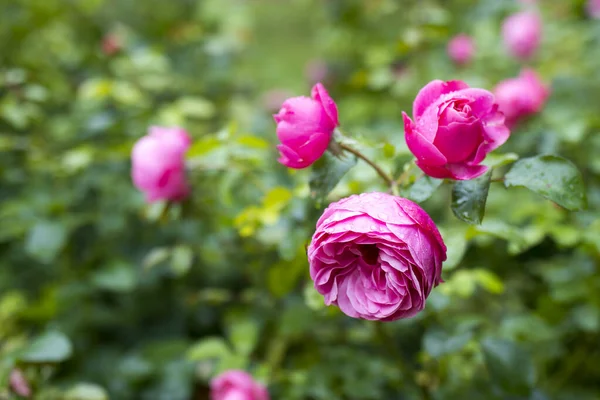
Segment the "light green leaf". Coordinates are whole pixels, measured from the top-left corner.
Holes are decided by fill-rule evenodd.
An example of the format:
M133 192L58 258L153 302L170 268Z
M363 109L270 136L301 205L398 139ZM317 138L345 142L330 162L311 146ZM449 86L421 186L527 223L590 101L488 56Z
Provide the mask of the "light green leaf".
M520 158L516 153L508 153L500 154L492 153L488 154L482 164L487 166L491 168L496 168L510 164L514 162Z
M410 188L407 195L408 198L418 203L423 202L430 198L441 185L443 182L443 180L434 178L424 175L413 184Z
M178 276L184 276L190 269L192 265L193 257L193 253L192 249L188 246L183 245L179 245L173 248L171 256L171 263L172 271Z
M259 333L259 326L256 320L246 317L233 318L229 323L227 331L228 331L228 338L233 345L237 353L247 356L253 351L258 341Z
M332 191L342 178L357 162L356 156L348 154L344 154L338 157L328 151L318 160L313 164L311 174L309 179L309 183L311 195L319 206L324 202L328 194Z
M72 355L72 345L69 339L62 333L55 331L51 331L40 336L33 341L24 352L20 354L19 360L26 363L58 363L67 360Z
M67 236L67 231L65 226L57 222L44 221L37 224L30 231L26 240L25 249L28 254L40 262L48 263L54 260L66 242Z
M573 211L584 209L587 204L586 194L583 179L580 172L574 164L568 160L558 156L552 155L542 155L524 159L517 162L505 176L504 183L506 187L517 186L525 187L567 209Z
M186 354L186 356L189 360L198 361L210 359L214 358L219 359L231 355L232 353L226 342L220 337L206 337L190 347Z
M68 391L65 395L65 400L108 400L109 398L107 392L101 387L97 385L88 383L80 383L75 386Z
M454 184L452 192L452 202L451 209L457 218L470 224L481 224L484 218L485 208L490 183L491 173L491 169L483 175L475 179L463 181L458 181Z
M136 284L136 275L132 267L127 264L118 264L110 267L101 269L94 273L92 277L92 283L99 288L116 292L127 292L132 290Z

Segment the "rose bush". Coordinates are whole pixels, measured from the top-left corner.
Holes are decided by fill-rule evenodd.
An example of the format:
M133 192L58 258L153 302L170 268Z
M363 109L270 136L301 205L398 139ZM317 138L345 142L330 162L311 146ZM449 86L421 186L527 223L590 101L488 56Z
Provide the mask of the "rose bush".
M337 304L345 314L356 318L389 321L413 316L424 308L426 299L432 289L441 282L442 263L446 258L446 248L438 229L426 212L410 200L387 194L374 192L351 196L329 205L317 222L316 229L308 249L310 273L318 292L324 295L326 305Z
M281 143L277 147L281 155L278 161L288 167L299 169L308 167L321 157L328 147L335 128L339 125L337 107L322 84L318 83L312 88L311 98L301 96L288 99L283 103L280 110L274 117L277 127L277 135Z
M505 117L499 110L492 93L482 89L470 88L466 83L459 81L444 82L436 79L420 90L413 104L413 120L403 111L406 143L416 158L416 163L426 174L435 178L449 178L459 180L468 180L479 176L486 172L488 168L481 164L487 154L501 145L508 139L510 132L504 123Z

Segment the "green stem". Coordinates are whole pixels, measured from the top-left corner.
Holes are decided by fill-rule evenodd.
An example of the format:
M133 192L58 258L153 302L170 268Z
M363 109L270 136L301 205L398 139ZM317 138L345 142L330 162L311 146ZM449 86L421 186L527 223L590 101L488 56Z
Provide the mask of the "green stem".
M354 155L362 160L372 167L377 173L385 182L388 186L394 190L395 183L392 177L389 175L374 162L367 157L359 151L343 143L338 143L339 147L344 150Z

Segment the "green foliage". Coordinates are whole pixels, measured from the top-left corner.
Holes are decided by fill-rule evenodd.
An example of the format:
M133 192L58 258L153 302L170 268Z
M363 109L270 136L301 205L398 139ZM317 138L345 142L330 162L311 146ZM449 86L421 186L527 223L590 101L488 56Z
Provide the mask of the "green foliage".
M457 399L597 399L600 394L598 352L600 329L600 127L600 33L597 22L586 17L582 1L547 0L537 2L545 23L542 49L529 63L552 88L545 110L514 127L509 141L484 161L494 172L480 180L453 184L422 176L404 143L401 110L410 113L416 92L432 79L461 79L475 87L491 89L501 80L517 75L522 65L506 56L498 34L502 18L522 7L515 1L481 0L288 0L119 1L115 0L13 0L0 5L0 399L18 399L9 387L9 373L18 367L38 400L166 399L173 400L207 399L209 379L228 368L243 368L268 385L272 399L306 400ZM348 153L335 157L330 152L309 170L289 170L277 163L274 106L268 100L276 88L294 95L309 95L313 79L305 66L316 59L327 67L321 79L337 103L342 128L354 137L348 144L363 152L398 182L399 193L420 203L438 224L449 250L441 284L433 289L424 311L413 318L382 325L345 317L335 306L327 307L309 279L306 252L316 222L328 202L359 192L391 190L369 166ZM132 145L153 125L179 125L188 130L194 142L186 156L192 195L181 204L147 204L131 183L129 158ZM471 65L453 66L444 51L450 37L462 31L473 36L478 49ZM118 49L109 55L101 49L107 34L117 39ZM455 210L474 226L456 219L451 210L454 191Z

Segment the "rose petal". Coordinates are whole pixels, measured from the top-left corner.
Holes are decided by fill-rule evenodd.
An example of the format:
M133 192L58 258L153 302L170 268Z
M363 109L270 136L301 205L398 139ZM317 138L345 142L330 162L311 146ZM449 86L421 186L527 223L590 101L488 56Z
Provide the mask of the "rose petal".
M440 166L446 164L447 160L444 156L433 144L429 142L414 128L414 124L404 112L403 116L405 128L405 139L408 147L420 163L433 166Z
M441 95L460 90L468 88L467 84L461 81L450 81L446 82L439 80L434 80L429 83L418 92L413 104L413 117L417 120L421 117L425 110L437 100L439 99Z
M326 89L321 83L317 83L311 90L311 94L312 98L321 103L323 108L330 119L331 123L335 126L339 126L338 113L337 105L329 95Z

